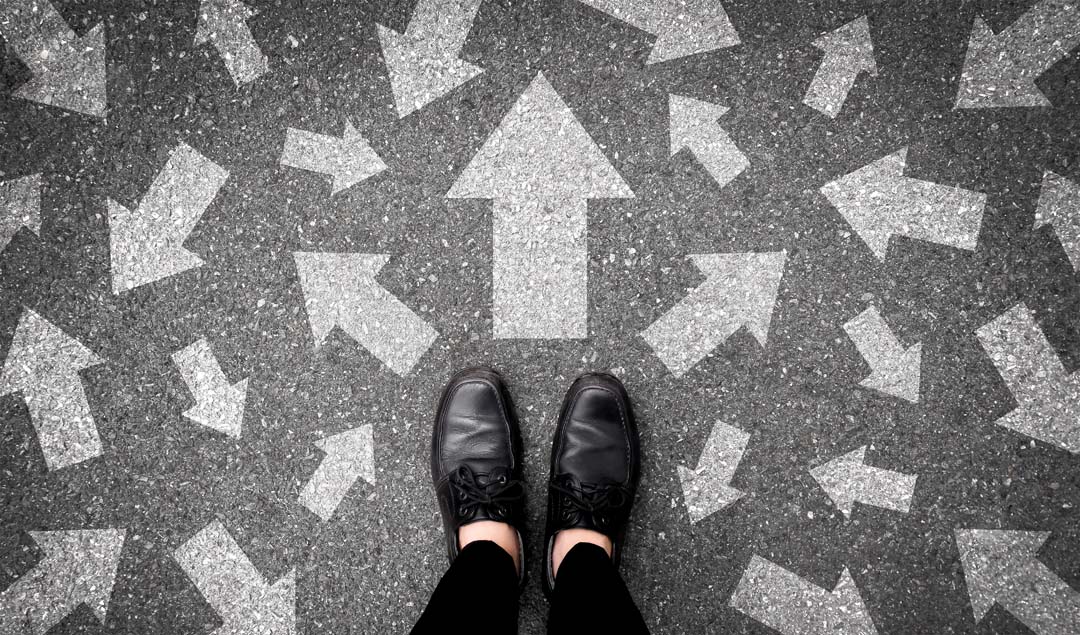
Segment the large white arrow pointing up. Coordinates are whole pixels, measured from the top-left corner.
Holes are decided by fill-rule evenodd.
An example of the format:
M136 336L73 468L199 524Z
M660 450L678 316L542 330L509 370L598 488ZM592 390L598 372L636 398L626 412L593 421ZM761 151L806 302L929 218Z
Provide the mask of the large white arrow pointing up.
M1074 268L1080 272L1080 185L1048 170L1043 177L1037 209L1035 229L1049 224L1064 248Z
M705 281L643 332L642 336L676 377L682 376L741 327L746 326L762 346L766 344L774 307L787 255L783 252L762 252L758 253L708 254L689 256L695 265L707 277Z
M369 423L321 440L315 444L327 454L299 495L299 503L319 516L324 521L328 521L357 479L362 478L371 485L375 484L375 470L373 428Z
M254 40L246 21L255 14L241 0L202 0L199 12L195 41L196 46L211 42L219 52L231 77L236 85L243 85L251 82L268 71L268 61Z
M729 110L725 107L687 97L671 94L669 99L670 152L672 157L683 148L689 149L710 174L720 187L724 187L749 166L749 162L724 129L717 123L717 119Z
M905 350L873 306L842 326L871 369L871 374L859 383L863 387L885 393L915 403L919 402L921 367L921 344L916 344Z
M977 244L986 198L985 194L903 176L906 166L907 147L827 184L821 190L879 259L884 259L891 235L900 235L972 251Z
M102 452L101 443L79 374L81 370L103 362L100 358L77 341L30 309L24 309L0 378L0 394L21 392L30 414L48 470L55 470L99 456Z
M1049 532L972 529L959 529L954 532L976 621L980 621L996 602L1038 635L1075 635L1080 632L1080 592L1071 587L1038 559L1038 551L1049 536Z
M1019 304L978 330L978 338L990 356L1017 403L1016 408L997 420L997 424L1075 453L1080 453L1080 419L1076 415L1075 404L1080 403L1080 374L1069 374L1025 305Z
M36 234L40 231L40 198L41 182L40 173L28 176L0 182L0 252L4 249L20 228L25 227Z
M200 258L183 247L184 242L227 179L229 173L182 142L174 151L135 211L130 210L114 200L109 199L110 229L110 250L113 292L118 293L180 273L203 264Z
M700 457L697 467L694 471L679 465L678 472L682 487L685 505L692 523L696 523L714 513L723 509L743 496L743 492L730 486L731 481L740 461L750 437L748 433L718 421L712 429Z
M866 465L865 459L866 445L812 469L811 474L845 516L849 518L855 502L908 513L918 475L911 475Z
M495 199L493 239L493 302L494 338L587 338L587 198L626 198L635 196L543 75L538 74L447 193L447 197Z
M336 194L386 169L386 165L350 122L346 122L343 139L292 128L287 129L285 142L280 160L280 164L329 175L333 178L332 194Z
M975 17L957 95L956 108L1025 107L1051 105L1034 81L1080 43L1080 6L1069 0L1041 0L1008 27L995 36L982 18Z
M651 64L734 46L740 43L739 37L719 0L580 0L584 3L656 36L657 36L647 63Z
M867 18L863 16L852 21L837 29L818 38L813 44L825 54L802 102L833 119L837 116L860 73L865 72L877 77L878 72Z
M0 594L0 632L13 635L20 634L43 635L83 604L89 607L100 622L105 622L126 532L116 529L97 530L47 531L28 532L45 555L39 564Z
M419 0L404 35L377 24L385 62L387 66L398 114L402 118L423 107L471 79L483 70L457 57L465 41L481 0Z
M184 412L184 416L193 421L234 438L240 438L247 391L247 378L230 385L220 367L207 340L200 339L171 356L180 371L183 380L196 401L196 405Z
M8 45L31 70L33 77L15 92L16 96L40 103L97 117L105 117L106 104L106 55L103 27L100 23L79 39L48 0L3 0L0 4L0 29Z

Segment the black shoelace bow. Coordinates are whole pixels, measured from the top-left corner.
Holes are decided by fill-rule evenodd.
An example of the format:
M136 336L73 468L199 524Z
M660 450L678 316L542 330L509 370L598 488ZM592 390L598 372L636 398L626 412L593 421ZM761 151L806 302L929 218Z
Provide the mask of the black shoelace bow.
M563 504L563 518L568 521L573 514L588 514L599 528L605 529L616 519L630 499L630 495L622 485L611 483L592 483L580 482L568 475L563 475L551 481L550 488L561 495Z
M497 519L506 520L511 514L511 505L525 496L524 482L512 478L508 470L504 468L495 468L489 473L476 474L467 466L463 465L450 475L449 482L454 491L459 516L463 518L472 518L480 507L484 507L488 514Z

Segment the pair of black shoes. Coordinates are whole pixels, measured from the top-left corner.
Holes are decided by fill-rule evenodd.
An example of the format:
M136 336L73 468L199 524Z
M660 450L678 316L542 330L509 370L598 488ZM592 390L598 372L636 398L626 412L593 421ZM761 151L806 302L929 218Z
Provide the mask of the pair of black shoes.
M608 374L587 374L578 378L569 389L560 413L552 449L543 575L545 593L551 594L554 584L552 557L555 535L561 530L575 528L594 530L612 539L614 562L617 567L639 476L639 442L629 398L620 380ZM432 442L431 469L446 534L450 561L459 554L458 528L469 523L486 520L507 523L517 530L521 557L525 556L521 538L525 517L525 489L522 470L522 444L516 414L504 382L494 370L479 368L462 371L448 381L437 410ZM521 566L523 584L525 566Z

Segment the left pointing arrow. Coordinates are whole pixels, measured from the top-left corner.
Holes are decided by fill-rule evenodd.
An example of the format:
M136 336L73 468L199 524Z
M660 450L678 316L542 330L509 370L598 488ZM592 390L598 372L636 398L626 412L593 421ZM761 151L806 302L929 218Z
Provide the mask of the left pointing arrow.
M99 357L32 310L25 309L18 326L0 379L0 394L21 392L31 416L48 469L55 470L102 455L102 447L79 374L81 370L103 362Z
M339 138L291 128L287 129L285 142L280 160L280 164L332 176L332 194L336 194L386 169L386 165L351 123L347 121L343 137Z
M40 199L41 179L39 174L0 182L0 252L4 249L20 228L25 227L36 234L40 231Z
M83 604L89 607L100 622L105 622L126 532L118 529L47 531L28 532L45 555L43 560L31 571L10 585L0 596L0 632L7 634L24 634L43 635Z
M30 69L34 77L14 93L21 98L97 117L105 117L106 104L106 56L103 25L99 24L82 37L78 37L49 2L45 0L3 0L0 4L0 29L7 43Z
M199 46L209 41L218 50L235 85L243 85L251 82L267 72L268 68L267 58L258 47L246 22L253 14L252 10L239 0L202 0L199 13L195 44Z
M184 416L193 421L234 438L240 438L247 391L247 378L230 385L221 369L207 341L202 338L174 354L172 357L197 404L184 412Z
M671 93L669 100L670 151L672 157L683 148L689 149L710 174L720 187L724 187L748 167L750 163L716 120L730 110L726 107Z
M362 478L371 485L375 484L374 442L372 425L367 424L320 440L315 445L327 454L302 490L299 499L300 504L319 516L324 521L329 521L349 490L358 478Z
M854 502L875 506L905 513L909 511L912 497L918 476L901 473L866 465L865 459L866 445L812 469L811 474L845 516L850 517Z

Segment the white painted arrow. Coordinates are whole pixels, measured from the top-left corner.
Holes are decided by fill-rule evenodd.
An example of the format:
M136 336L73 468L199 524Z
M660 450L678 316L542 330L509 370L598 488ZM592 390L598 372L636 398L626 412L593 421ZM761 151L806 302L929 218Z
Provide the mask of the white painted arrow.
M855 584L846 567L832 592L826 591L778 565L754 554L729 602L730 606L785 635L875 635L877 631Z
M1080 421L1075 410L1075 404L1080 403L1080 374L1069 374L1025 305L1018 304L977 331L978 337L1017 402L1016 408L997 420L997 424L1075 453L1080 453Z
M126 532L120 528L95 530L47 531L31 531L30 535L43 553L43 558L35 567L0 594L0 632L7 634L43 635L83 604L90 608L100 623L105 622Z
M84 369L102 363L100 358L77 341L30 309L24 309L0 377L0 394L21 392L30 414L48 470L60 469L101 455L102 447L79 374Z
M633 26L657 36L648 59L649 65L682 57L734 46L740 43L739 37L719 0L581 0L582 2Z
M40 173L28 176L0 182L0 252L4 249L20 228L25 227L36 234L40 232L40 198L41 182Z
M495 199L493 239L493 300L494 338L584 338L588 336L587 259L587 198L627 198L635 196L543 75L539 73L448 191L447 197Z
M911 475L866 465L865 460L866 445L810 470L811 474L845 516L850 517L854 502L893 510L905 513L909 511L918 475Z
M1080 632L1080 592L1070 586L1038 559L1038 552L1049 536L1049 532L975 529L956 529L956 540L976 621L980 621L996 602L1037 635L1074 635Z
M821 190L879 259L884 259L891 236L896 235L947 245L958 249L973 250L976 246L981 225L986 198L985 194L903 176L906 166L907 147L827 184Z
M117 294L200 266L204 263L198 256L184 249L183 244L228 177L228 172L182 142L172 153L167 163L155 179L137 209L133 212L114 200L109 199L110 229L110 250L113 292Z
M1048 170L1044 174L1037 208L1035 230L1045 225L1050 225L1064 248L1074 268L1080 272L1080 185Z
M219 521L213 521L175 551L174 557L207 601L220 616L224 625L213 631L213 635L295 635L295 572L291 571L272 585L268 584L243 551Z
M199 12L195 41L196 46L211 42L221 56L234 83L239 86L253 81L268 71L268 62L266 57L258 47L246 22L254 13L249 7L239 0L202 0Z
M1040 0L1011 25L996 36L982 18L975 17L957 95L956 108L1033 107L1052 105L1034 82L1047 70L1080 44L1080 6L1068 0Z
M389 255L379 254L293 252L304 295L310 324L317 347L321 345L334 327L338 326L399 375L405 375L412 369L439 335L435 330L376 281L377 276L389 259Z
M458 56L470 30L481 0L419 0L403 35L377 24L384 59L388 70L398 115L402 118L443 96L482 72L481 68L462 60Z
M299 495L299 503L318 516L325 522L331 518L349 490L358 478L362 478L371 485L375 485L375 470L373 428L369 423L321 440L315 444L327 454Z
M642 336L668 368L677 377L681 377L740 328L746 326L762 346L766 345L773 312L786 259L785 252L763 252L757 253L711 254L693 255L689 257L706 277L705 281L643 332Z
M230 385L206 340L200 339L174 354L172 358L189 390L196 401L196 405L184 412L184 416L194 422L235 438L240 438L247 391L247 378Z
M867 17L862 16L818 38L812 43L825 54L802 102L831 118L836 118L861 72L865 72L876 77L878 73Z
M346 122L344 136L339 138L291 128L286 130L286 139L280 161L284 165L331 176L333 181L332 194L336 194L386 169L386 165L350 122Z
M14 92L15 96L47 105L101 118L105 116L106 100L106 51L103 25L98 24L82 37L78 37L48 0L3 0L0 4L0 29L7 44L29 68L34 77Z
M734 143L726 131L717 123L717 119L729 110L725 107L687 97L671 94L669 101L670 152L672 157L683 148L689 149L710 174L720 187L724 187L749 166L749 161Z
M714 513L723 509L743 496L743 492L729 485L740 461L750 437L748 433L718 421L712 428L695 470L691 470L682 466L678 466L678 472L682 487L684 500L691 522L696 523Z
M871 369L871 374L860 382L861 386L915 403L919 402L921 369L921 344L916 344L907 349L903 348L875 307L870 307L842 326Z

